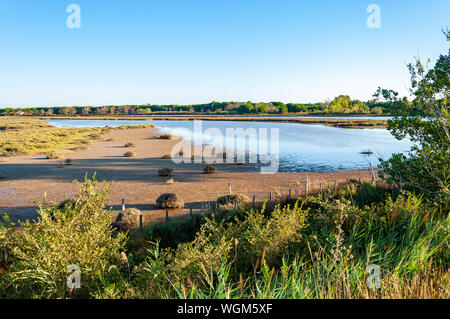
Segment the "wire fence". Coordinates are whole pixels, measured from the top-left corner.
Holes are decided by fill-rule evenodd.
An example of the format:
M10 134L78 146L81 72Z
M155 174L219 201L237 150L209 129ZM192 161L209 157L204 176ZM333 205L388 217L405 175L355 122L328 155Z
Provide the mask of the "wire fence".
M255 191L233 192L232 183L228 183L228 192L211 192L203 193L206 198L215 198L215 200L206 200L201 202L197 202L196 205L188 204L183 208L175 211L169 209L165 209L165 216L160 216L159 221L164 221L168 222L171 218L187 218L208 212L216 212L220 210L220 206L217 199L227 195L234 195L238 194L245 195L248 199L246 205L254 208L260 206L262 202L274 203L285 200L295 199L311 195L334 192L349 184L353 179L349 179L329 181L325 182L321 180L315 181L306 174L304 180L294 187L276 187L276 189L269 191ZM369 169L370 177L363 179L359 178L355 181L359 183L370 181L379 183L379 180L374 173L373 169ZM142 214L140 217L140 228L143 229ZM238 209L238 204L236 200L234 202L234 209ZM122 209L125 209L124 199L122 202ZM230 203L227 207L229 210Z

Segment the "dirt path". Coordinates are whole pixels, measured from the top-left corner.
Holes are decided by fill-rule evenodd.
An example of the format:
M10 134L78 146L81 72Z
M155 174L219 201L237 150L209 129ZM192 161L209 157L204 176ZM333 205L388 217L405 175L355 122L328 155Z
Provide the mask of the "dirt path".
M233 193L243 193L250 197L254 194L259 201L268 197L270 191L274 197L287 194L289 189L292 189L292 195L303 194L305 189L305 173L281 173L270 175L262 175L253 166L232 164L217 164L218 174L202 174L205 164L176 164L169 160L160 159L163 155L167 155L177 141L155 139L156 128L144 128L146 129L114 130L106 135L111 141L96 141L88 149L67 154L66 158L70 158L73 164L69 166L59 167L59 163L64 160L48 160L42 155L26 156L9 158L0 163L0 172L5 178L0 180L0 214L7 213L13 221L30 219L36 216L36 202L42 199L46 192L48 199L59 202L65 199L66 194L70 196L78 191L78 186L72 182L76 179L81 181L87 173L90 177L95 171L98 180L114 181L112 185L111 204L114 210L120 209L121 201L124 197L127 207L135 207L143 211L144 223L165 219L165 211L158 210L155 205L157 197L163 193L171 192L180 195L186 203L186 208L182 210L170 210L170 217L188 213L190 208L199 209L208 201L214 201L217 197L228 193L228 183L231 183ZM367 170L359 171L340 171L328 173L308 173L310 184L309 190L318 189L320 184L342 182L350 178L366 180L371 177ZM168 177L159 177L157 171L163 167L170 167L174 169L174 184L166 184ZM129 150L136 152L136 158L127 158L122 155ZM123 146L129 141L137 146L129 149Z

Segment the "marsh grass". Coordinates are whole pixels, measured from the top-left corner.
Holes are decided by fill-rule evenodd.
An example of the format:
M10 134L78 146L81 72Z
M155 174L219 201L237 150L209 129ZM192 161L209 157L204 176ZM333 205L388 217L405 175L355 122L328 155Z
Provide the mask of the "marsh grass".
M17 120L0 119L0 156L17 156L33 154L63 153L67 150L85 150L94 140L104 140L103 135L114 129L109 127L99 128L58 128L50 125L43 121ZM153 127L150 123L145 125L131 125L114 128L115 129L129 129Z
M81 144L89 144L90 140L99 138L101 133L108 131L100 128L57 128L49 125L45 122L37 121L28 121L0 120L0 151L0 155L7 156L17 156L29 154L37 154L41 153L48 154L55 154L64 150L78 147Z

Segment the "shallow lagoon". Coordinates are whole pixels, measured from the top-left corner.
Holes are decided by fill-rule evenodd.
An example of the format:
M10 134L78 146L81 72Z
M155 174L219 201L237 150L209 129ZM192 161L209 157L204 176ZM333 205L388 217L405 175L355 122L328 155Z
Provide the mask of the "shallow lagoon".
M347 129L331 127L320 125L312 125L292 123L248 122L238 121L202 121L202 131L212 128L218 128L225 137L227 128L241 128L245 130L249 128L255 128L259 133L259 129L267 129L268 135L268 146L270 150L270 129L279 129L279 172L329 171L338 170L364 169L370 165L377 166L379 157L386 159L393 153L401 153L409 151L412 143L408 140L397 141L386 129ZM124 125L147 124L153 124L158 127L161 133L167 133L176 134L187 140L192 140L194 121L158 120L150 121L128 120L56 120L48 120L48 123L60 127L102 127L106 126L115 127ZM220 139L211 135L203 135L202 143L216 145ZM248 146L248 141L241 144L241 148L237 142L237 150L241 152ZM372 155L359 154L365 151L372 151ZM239 137L242 143L245 137Z

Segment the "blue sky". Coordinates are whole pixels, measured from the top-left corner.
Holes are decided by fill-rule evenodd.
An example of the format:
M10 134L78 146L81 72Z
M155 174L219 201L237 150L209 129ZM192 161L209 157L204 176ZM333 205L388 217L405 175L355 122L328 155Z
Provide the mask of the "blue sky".
M416 56L434 60L449 49L440 29L450 25L450 0L419 1L415 0L324 0L312 1L262 0L161 0L157 1L45 0L36 1L12 0L0 0L0 107L13 106L101 105L118 104L179 104L206 103L212 101L248 101L321 102L343 93L362 100L369 99L378 86L395 89L406 95L409 80L406 64ZM381 29L370 29L366 27L367 6L374 3L381 7ZM81 7L81 29L70 29L66 27L67 6L73 3Z

